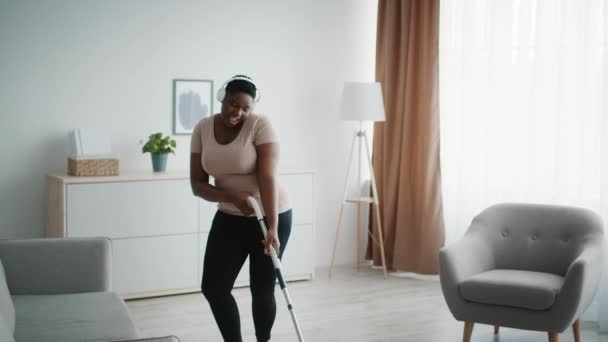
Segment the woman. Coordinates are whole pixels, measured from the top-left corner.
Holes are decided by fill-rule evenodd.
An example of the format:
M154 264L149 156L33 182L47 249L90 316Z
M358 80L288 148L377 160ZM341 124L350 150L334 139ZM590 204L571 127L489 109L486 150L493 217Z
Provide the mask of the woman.
M218 93L218 100L222 103L221 112L198 122L194 129L191 142L190 176L193 194L208 201L218 202L218 210L213 220L206 247L201 289L208 302L225 341L242 341L238 308L231 292L242 265L249 255L250 261L250 282L253 316L257 341L269 341L276 314L274 291L276 277L269 253L270 245L279 251L279 257L283 255L291 230L291 211L285 191L278 184L276 172L279 155L279 145L277 136L267 117L252 113L259 92L251 79L242 75L237 75L228 81ZM269 232L265 240L253 210L246 199L253 195L261 205ZM209 175L215 178L214 186L209 183Z

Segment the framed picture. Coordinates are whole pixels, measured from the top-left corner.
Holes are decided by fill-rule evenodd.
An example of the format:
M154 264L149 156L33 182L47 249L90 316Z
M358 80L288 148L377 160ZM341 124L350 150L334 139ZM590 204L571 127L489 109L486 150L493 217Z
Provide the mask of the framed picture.
M178 79L173 79L173 135L188 135L192 134L194 128L198 121L213 114L213 80Z

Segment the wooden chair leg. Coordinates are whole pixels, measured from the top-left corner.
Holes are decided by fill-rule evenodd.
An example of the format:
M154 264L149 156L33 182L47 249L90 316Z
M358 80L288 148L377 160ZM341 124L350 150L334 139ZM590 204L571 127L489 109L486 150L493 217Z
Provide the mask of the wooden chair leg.
M572 328L573 328L574 340L575 342L579 342L581 341L580 336L580 320L577 320L573 323Z
M549 342L558 342L558 333L556 332L548 332L548 336Z
M499 333L499 327L500 326L496 325L494 327L494 333L495 335Z
M472 322L465 322L464 326L463 341L464 342L470 342L474 325L474 323Z

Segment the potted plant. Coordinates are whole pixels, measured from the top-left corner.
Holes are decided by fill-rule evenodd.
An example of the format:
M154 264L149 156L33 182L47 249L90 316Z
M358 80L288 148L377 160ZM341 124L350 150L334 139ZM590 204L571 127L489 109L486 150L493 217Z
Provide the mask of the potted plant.
M158 132L150 135L147 142L144 145L142 149L142 153L151 153L152 158L153 172L164 172L166 169L166 163L168 154L171 153L175 154L174 149L176 146L176 141L172 139L168 136L163 137L162 133Z

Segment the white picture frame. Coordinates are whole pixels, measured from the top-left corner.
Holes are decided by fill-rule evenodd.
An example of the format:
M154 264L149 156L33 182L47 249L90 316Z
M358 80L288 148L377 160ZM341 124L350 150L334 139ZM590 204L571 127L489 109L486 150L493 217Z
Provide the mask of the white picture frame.
M191 135L196 124L200 120L213 114L213 80L180 79L173 79L173 135Z

